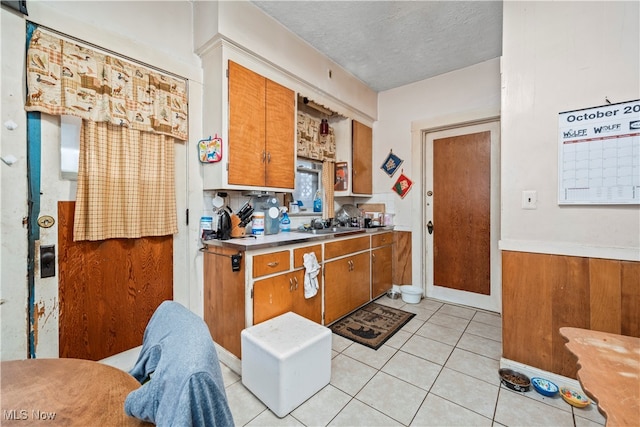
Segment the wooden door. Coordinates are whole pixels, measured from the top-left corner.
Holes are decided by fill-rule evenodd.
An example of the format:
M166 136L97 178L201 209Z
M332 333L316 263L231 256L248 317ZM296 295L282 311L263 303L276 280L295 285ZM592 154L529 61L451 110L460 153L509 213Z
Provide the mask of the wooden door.
M293 275L287 273L254 282L254 295L253 324L257 324L290 311L292 306L292 293L294 284L293 279Z
M267 155L266 159L267 163L266 168L265 183L266 187L273 187L294 189L295 183L295 150L296 146L295 133L295 95L293 91L272 81L266 79L266 151Z
M318 293L314 296L307 299L304 294L304 270L299 270L293 273L297 285L292 294L292 311L308 319L321 324L322 322L322 292L323 290L322 275L321 271L318 277L319 286Z
M372 276L372 297L374 298L383 294L392 287L392 246L385 246L372 250L371 254Z
M436 139L433 143L433 222L434 285L448 288L489 295L490 291L490 192L491 164L490 160L491 140L490 131Z
M173 299L173 236L151 237L136 239L112 239L94 242L87 241L73 242L73 223L75 202L58 202L59 229L58 234L59 256L59 357L98 360L141 345L144 331L151 317L162 301Z
M372 128L353 120L352 123L352 153L353 159L352 182L352 192L358 194L372 194Z
M229 121L228 162L228 184L258 186L264 186L266 160L265 141L265 115L266 101L265 97L266 79L259 75L229 60Z

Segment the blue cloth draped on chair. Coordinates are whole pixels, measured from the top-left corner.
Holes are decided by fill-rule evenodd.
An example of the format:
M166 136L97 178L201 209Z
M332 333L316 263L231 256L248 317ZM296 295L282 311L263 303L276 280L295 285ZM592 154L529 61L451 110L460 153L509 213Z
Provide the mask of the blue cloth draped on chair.
M226 426L233 426L234 422L229 408L216 350L208 328L202 319L178 303L171 301L165 301L157 308L145 330L142 349L135 365L130 372L143 386L128 395L125 401L125 411L128 415L163 426Z

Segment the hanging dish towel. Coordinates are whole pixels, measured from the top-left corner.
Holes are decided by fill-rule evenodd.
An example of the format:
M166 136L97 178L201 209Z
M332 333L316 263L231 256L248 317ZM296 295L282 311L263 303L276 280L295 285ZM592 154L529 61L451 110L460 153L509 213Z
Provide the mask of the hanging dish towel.
M303 255L303 264L305 268L304 285L304 290L305 298L310 298L316 295L319 287L317 277L320 271L320 266L316 258L315 253L311 252Z

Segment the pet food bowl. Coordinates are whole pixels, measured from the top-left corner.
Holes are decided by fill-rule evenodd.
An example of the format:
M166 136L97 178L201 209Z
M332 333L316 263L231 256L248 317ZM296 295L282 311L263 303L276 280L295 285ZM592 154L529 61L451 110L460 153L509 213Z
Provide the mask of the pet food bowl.
M386 294L388 298L395 300L396 299L400 298L401 294L401 292L391 289L389 290L388 290Z
M584 408L590 404L589 398L585 396L582 392L566 387L561 387L559 391L562 397L566 402L575 407L580 408Z
M403 302L409 303L416 304L420 302L422 295L422 288L415 286L405 285L400 287Z
M536 391L543 396L552 397L558 393L559 389L557 385L550 381L539 377L531 378L531 383Z
M515 391L522 392L526 392L530 390L531 381L527 376L521 373L514 371L510 369L503 368L499 370L499 374L502 383L508 388Z

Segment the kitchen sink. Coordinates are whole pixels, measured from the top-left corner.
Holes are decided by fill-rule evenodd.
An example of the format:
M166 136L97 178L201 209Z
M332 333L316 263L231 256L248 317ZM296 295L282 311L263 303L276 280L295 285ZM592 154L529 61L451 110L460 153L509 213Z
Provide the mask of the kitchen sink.
M298 230L296 231L305 234L322 235L339 235L360 233L364 231L364 229L353 227L341 227L335 226L337 227L333 227L318 229Z

